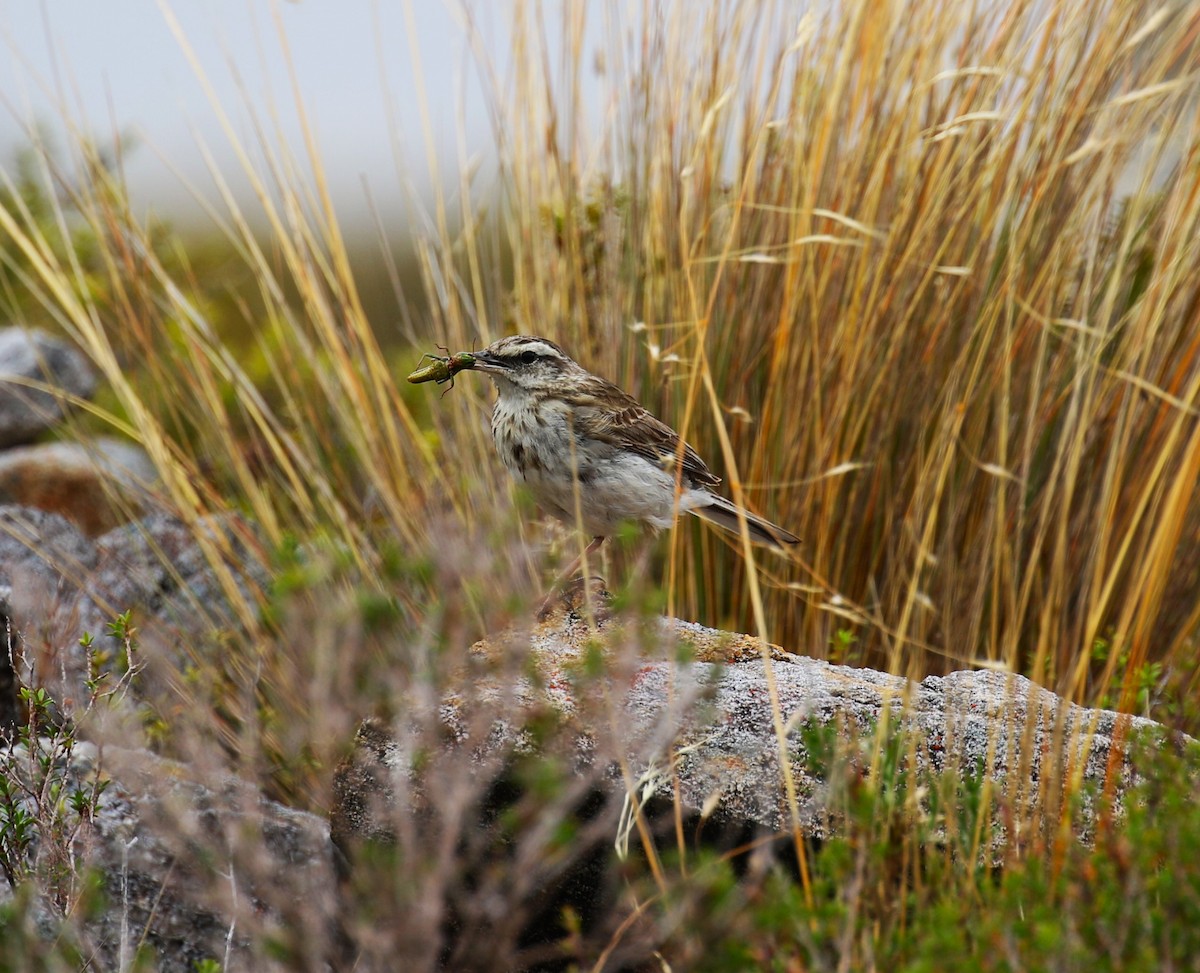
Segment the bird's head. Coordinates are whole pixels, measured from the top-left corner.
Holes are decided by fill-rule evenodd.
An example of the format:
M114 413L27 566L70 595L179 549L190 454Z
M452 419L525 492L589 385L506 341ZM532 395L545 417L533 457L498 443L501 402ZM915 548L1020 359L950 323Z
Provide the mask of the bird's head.
M501 394L518 390L533 394L553 391L574 373L583 371L559 346L547 339L534 336L518 335L500 339L479 352L472 353L473 362L469 367L492 377Z

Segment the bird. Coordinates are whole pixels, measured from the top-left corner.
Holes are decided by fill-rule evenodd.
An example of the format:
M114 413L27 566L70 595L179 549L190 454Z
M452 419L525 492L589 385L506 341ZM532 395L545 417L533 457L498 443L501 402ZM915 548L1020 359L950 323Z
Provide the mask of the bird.
M713 491L722 482L678 433L643 407L633 396L577 363L558 344L542 336L518 335L501 338L480 351L455 356L458 368L487 374L498 393L491 417L491 432L501 461L515 480L526 487L542 510L569 525L579 527L592 539L582 555L562 574L567 578L625 522L638 522L659 530L672 526L677 511L692 514L726 531L740 535L744 527L751 541L783 553L801 542L797 536Z

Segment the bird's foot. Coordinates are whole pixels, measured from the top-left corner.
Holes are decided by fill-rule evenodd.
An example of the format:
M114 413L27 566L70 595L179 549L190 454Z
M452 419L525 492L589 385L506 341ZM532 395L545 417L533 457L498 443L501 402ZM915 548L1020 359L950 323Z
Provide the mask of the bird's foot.
M611 617L610 605L612 597L606 586L605 579L599 576L585 577L581 576L567 581L553 589L538 610L537 618L540 623L559 615L585 618L592 613L598 623Z

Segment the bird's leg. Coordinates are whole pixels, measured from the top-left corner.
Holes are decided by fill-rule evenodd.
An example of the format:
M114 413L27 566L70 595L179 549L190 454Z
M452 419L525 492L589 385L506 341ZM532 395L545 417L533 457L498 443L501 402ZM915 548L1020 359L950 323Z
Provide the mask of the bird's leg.
M592 541L578 556L565 571L558 576L558 580L553 586L557 588L569 581L574 573L579 570L584 558L590 558L600 547L605 541L604 537L593 537Z
M564 594L563 588L569 582L584 560L599 550L606 538L602 536L595 536L588 545L557 578L545 600L538 611L538 618L543 619L548 616L553 603Z

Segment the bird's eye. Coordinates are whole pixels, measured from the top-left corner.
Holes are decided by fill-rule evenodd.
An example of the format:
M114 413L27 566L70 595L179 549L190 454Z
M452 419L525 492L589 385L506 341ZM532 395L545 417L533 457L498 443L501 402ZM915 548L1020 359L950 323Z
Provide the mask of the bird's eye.
M525 364L532 364L538 359L538 355L533 351L529 350L524 352L520 355L520 361Z

